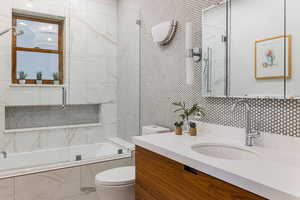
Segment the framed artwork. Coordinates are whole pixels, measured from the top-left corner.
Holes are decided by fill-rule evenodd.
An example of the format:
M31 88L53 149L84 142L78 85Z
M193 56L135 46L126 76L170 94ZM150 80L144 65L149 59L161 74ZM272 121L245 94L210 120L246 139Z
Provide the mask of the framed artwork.
M255 41L254 66L255 75L255 79L272 79L287 78L291 78L292 63L291 54L291 50L292 35L286 36L279 36L265 39L261 40ZM285 58L284 41L286 37L286 60Z

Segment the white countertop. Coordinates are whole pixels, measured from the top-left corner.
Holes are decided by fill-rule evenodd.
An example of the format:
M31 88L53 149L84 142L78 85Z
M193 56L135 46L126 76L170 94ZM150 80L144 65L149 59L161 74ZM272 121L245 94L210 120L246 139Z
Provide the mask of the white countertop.
M245 133L243 129L231 128L205 124L200 124L201 129L199 135L195 137L187 135L177 136L173 133L151 135L134 137L133 142L137 145L200 171L254 193L271 200L300 200L300 138L296 138L269 134L264 134L257 142L256 146L252 147L245 147L244 142ZM203 155L193 151L190 146L202 143L212 143L233 145L253 152L259 155L257 158L249 160L231 160L219 159Z

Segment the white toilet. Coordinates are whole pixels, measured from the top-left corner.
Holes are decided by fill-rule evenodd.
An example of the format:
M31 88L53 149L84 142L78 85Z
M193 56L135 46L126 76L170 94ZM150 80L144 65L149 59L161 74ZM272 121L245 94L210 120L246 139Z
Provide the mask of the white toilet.
M111 169L100 173L96 175L95 180L96 187L98 196L98 200L135 200L134 188L135 178L135 169L134 165L129 167L123 167ZM160 133L169 132L170 129L154 125L144 126L142 130L142 135L156 134Z
M135 176L135 169L134 165L129 167L123 167L111 169L100 173L95 177L95 182L98 196L99 200L135 200L134 190Z

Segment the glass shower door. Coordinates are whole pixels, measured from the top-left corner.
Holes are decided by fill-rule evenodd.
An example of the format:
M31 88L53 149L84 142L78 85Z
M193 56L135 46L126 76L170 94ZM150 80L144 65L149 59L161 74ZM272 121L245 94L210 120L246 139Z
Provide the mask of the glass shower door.
M119 6L118 33L118 54L117 58L118 72L117 70L118 78L117 100L118 110L118 137L126 140L130 142L132 137L139 135L140 131L140 75L141 71L140 66L140 33L141 29L140 22L140 13L139 9L129 8L125 6L120 2Z

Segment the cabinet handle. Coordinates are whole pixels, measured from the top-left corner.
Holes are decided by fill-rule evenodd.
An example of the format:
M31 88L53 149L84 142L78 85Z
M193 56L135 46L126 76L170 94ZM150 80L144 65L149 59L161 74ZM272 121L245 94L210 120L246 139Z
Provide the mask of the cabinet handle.
M184 168L184 170L188 172L193 174L198 175L198 171L195 169L185 165Z

